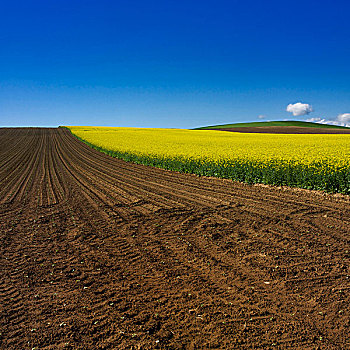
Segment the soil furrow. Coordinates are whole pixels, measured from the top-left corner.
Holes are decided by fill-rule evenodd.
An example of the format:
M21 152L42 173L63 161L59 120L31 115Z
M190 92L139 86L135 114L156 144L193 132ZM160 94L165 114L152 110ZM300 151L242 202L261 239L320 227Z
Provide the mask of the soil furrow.
M348 196L330 195L295 189L243 184L225 180L182 174L125 162L96 151L76 139L66 129L14 128L0 128L0 293L0 349L273 349L345 349L349 347L348 336L350 313L350 238L350 202Z

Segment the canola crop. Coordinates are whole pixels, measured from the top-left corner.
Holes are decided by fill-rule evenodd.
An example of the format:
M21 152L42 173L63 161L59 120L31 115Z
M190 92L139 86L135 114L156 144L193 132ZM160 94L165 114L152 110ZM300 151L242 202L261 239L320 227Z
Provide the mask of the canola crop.
M283 185L350 194L350 135L321 134L274 134L240 133L206 130L162 129L140 128L93 127L68 127L75 136L92 147L115 157L136 163L148 165L205 176L213 176L232 179L249 183L260 183L276 185Z

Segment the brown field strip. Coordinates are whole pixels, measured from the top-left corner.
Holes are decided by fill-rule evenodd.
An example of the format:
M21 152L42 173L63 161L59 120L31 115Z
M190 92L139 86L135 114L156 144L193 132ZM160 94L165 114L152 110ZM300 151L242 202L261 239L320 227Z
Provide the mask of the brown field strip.
M350 349L350 205L349 196L329 195L302 190L235 183L231 181L183 174L129 163L109 157L90 148L76 139L66 129L15 128L11 129L1 128L0 136L0 349L254 349Z
M217 130L233 132L250 133L263 133L284 134L350 134L350 128L327 128L309 127L287 126L267 126L263 127L259 126L260 127L246 127L224 128L214 128L209 130Z

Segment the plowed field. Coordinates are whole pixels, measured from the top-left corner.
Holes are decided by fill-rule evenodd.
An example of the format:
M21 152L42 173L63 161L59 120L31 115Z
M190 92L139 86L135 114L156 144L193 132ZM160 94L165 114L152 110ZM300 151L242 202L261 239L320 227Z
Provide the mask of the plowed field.
M109 157L90 148L76 139L65 129L16 128L0 130L0 349L263 349L346 349L350 347L349 331L350 323L350 203L348 197L326 195L300 190L254 186L218 179L197 177L129 163Z
M262 133L283 134L350 134L350 129L344 128L343 129L339 128L340 129L309 127L285 126L269 126L265 127L248 127L226 128L214 128L211 130L217 130L234 132L249 133Z

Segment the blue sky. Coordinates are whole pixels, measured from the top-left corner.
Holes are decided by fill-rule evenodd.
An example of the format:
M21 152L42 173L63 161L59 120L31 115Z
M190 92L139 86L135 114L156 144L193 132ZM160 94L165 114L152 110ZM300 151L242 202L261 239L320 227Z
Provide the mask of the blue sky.
M1 1L0 18L0 126L108 125L113 126L159 127L177 127L188 128L211 124L258 120L260 114L268 120L319 118L325 120L334 120L339 114L350 113L350 50L349 1L307 1L248 1L191 1L91 0L9 1ZM286 106L298 102L311 104L314 111L307 116L295 117L286 111Z

